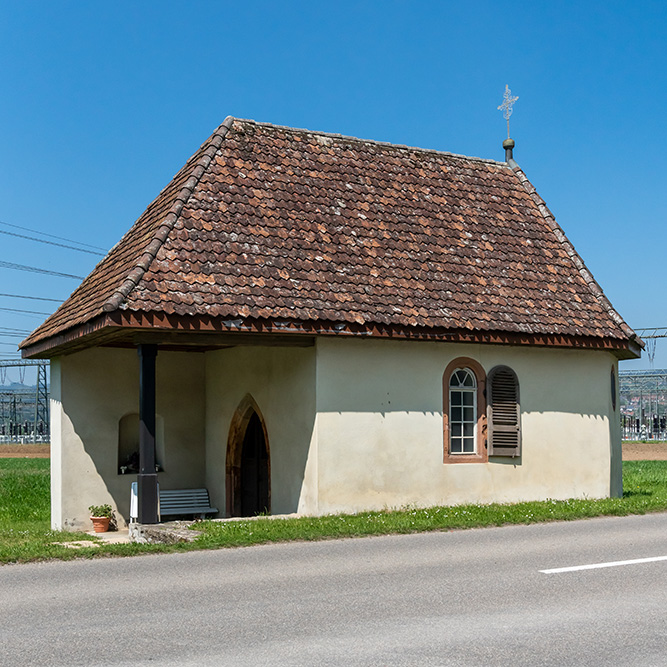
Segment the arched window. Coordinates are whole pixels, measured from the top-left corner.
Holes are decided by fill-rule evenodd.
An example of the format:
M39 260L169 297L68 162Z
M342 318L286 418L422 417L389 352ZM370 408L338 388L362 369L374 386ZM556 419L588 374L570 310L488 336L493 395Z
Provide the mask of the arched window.
M476 442L477 406L476 395L477 387L476 378L470 369L455 369L450 378L449 387L449 400L450 454L476 454Z
M486 383L486 375L481 365L473 359L461 357L452 361L447 367L443 377L444 463L465 463L486 462L488 458L486 443L486 406L484 394Z
M496 366L489 373L487 385L488 389L488 418L489 456L507 456L516 457L521 455L521 426L518 378L513 370L506 366Z

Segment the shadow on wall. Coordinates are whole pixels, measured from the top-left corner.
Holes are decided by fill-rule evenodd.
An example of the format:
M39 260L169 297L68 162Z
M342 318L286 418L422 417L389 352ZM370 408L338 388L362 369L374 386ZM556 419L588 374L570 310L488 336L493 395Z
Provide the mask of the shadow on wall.
M418 413L426 415L443 414L443 368L407 369L393 373L356 373L352 368L340 379L333 374L334 381L327 386L318 385L317 405L319 413L374 413L384 415L391 413ZM595 382L589 375L574 376L555 372L542 375L513 366L518 378L522 414L539 413L561 413L606 419L611 411L611 387L607 371L599 382Z
M114 501L119 515L127 520L129 512L131 482L136 480L137 456L139 436L139 377L136 351L98 348L67 356L62 362L65 409L73 434L64 426L64 461L62 490L64 516L81 513L84 506ZM158 480L163 488L195 488L204 485L204 371L203 356L179 352L164 352L159 354L157 364L157 412L156 429L157 461L165 469L159 473Z

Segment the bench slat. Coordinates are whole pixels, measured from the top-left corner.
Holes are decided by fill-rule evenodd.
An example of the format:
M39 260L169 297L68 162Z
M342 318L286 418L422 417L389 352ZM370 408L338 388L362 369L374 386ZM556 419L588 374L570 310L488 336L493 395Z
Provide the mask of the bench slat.
M208 504L204 505L189 504L181 505L167 505L161 504L161 513L178 512L183 513L187 513L193 511L217 511Z
M203 506L207 507L212 506L208 500L208 499L204 502L193 501L186 499L175 502L167 500L161 499L160 501L163 506L175 507L182 506Z
M218 511L216 508L196 506L191 507L173 508L161 508L161 515L184 514L194 514L215 513Z

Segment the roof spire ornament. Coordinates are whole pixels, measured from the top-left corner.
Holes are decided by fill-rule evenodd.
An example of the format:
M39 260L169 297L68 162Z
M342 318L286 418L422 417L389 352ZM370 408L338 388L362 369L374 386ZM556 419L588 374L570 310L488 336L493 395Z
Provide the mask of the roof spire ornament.
M513 106L518 99L518 95L513 97L509 88L508 84L506 84L505 90L503 98L503 103L496 108L503 111L503 116L507 122L507 139L502 143L506 153L506 161L513 159L512 151L516 143L510 138L509 119L513 111Z

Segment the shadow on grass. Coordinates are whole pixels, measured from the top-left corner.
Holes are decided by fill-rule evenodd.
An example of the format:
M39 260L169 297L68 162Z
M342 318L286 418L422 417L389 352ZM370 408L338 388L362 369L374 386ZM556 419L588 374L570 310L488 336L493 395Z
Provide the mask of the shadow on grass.
M623 492L623 498L644 497L651 497L655 495L654 493L649 491L643 490L628 490Z

